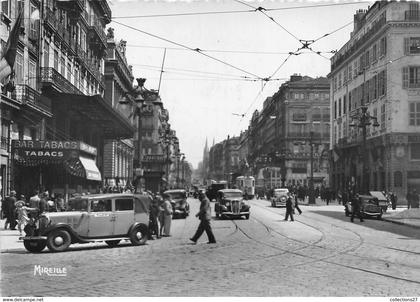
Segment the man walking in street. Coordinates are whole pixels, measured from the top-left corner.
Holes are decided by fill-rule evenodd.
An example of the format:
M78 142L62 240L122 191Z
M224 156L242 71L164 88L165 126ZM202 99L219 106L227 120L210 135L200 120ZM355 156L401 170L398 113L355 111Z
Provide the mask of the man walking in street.
M286 201L286 215L284 220L287 221L290 214L291 221L294 221L293 214L293 202L291 194L289 193L287 198Z
M4 206L6 218L5 227L4 227L6 230L8 223L11 230L16 230L16 217L15 208L16 210L15 203L17 202L16 195L16 191L12 190L10 193L10 195L5 198L4 202L5 208Z
M217 242L212 231L210 223L211 217L211 207L209 199L203 194L201 193L200 192L199 199L201 203L199 212L195 215L200 219L200 223L197 230L195 234L190 240L194 242L195 243L197 243L197 241L203 233L205 230L208 238L208 244L212 244Z
M361 199L360 199L358 194L355 194L354 198L352 200L352 207L351 222L354 222L354 216L356 215L360 218L360 222L364 222L361 210L362 205L361 204Z

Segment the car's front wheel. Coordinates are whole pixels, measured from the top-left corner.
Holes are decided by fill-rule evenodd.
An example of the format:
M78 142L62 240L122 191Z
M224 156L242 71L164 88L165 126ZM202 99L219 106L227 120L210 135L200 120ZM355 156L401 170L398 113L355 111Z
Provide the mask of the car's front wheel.
M148 234L147 227L144 225L139 225L135 227L134 227L130 233L130 240L133 245L143 245L146 243Z
M40 253L46 246L46 241L44 240L24 240L23 245L24 243L24 247L30 252L35 253Z
M108 240L110 241L105 241L108 246L111 247L116 247L119 243L121 240Z
M47 241L47 245L50 251L55 252L60 252L64 251L70 246L71 242L71 237L68 231L61 229L56 229L58 230L54 230L48 234Z

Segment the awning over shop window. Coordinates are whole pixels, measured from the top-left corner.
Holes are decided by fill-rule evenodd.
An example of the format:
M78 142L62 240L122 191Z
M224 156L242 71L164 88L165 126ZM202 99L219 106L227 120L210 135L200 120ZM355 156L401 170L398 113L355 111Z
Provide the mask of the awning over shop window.
M92 180L101 181L101 174L94 160L80 156L79 159L83 166L85 170L86 179Z

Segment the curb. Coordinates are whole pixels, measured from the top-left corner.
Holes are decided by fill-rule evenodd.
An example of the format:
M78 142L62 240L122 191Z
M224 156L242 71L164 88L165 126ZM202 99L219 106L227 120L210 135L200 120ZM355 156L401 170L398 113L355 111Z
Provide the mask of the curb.
M388 222L400 225L403 225L408 226L412 228L420 229L420 225L417 225L403 222L394 220L392 219L386 218L382 218L382 220Z

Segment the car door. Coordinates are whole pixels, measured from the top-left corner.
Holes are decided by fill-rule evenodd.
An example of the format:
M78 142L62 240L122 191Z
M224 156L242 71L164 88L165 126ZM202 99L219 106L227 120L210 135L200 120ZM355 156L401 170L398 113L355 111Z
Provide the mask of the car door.
M94 238L97 237L104 237L113 235L114 222L114 218L112 210L112 199L101 199L99 200L91 200L90 203L89 222L88 237Z
M119 198L115 199L115 211L113 212L114 218L114 232L113 230L114 235L127 235L130 227L134 224L134 201L132 197L125 197L123 198Z

